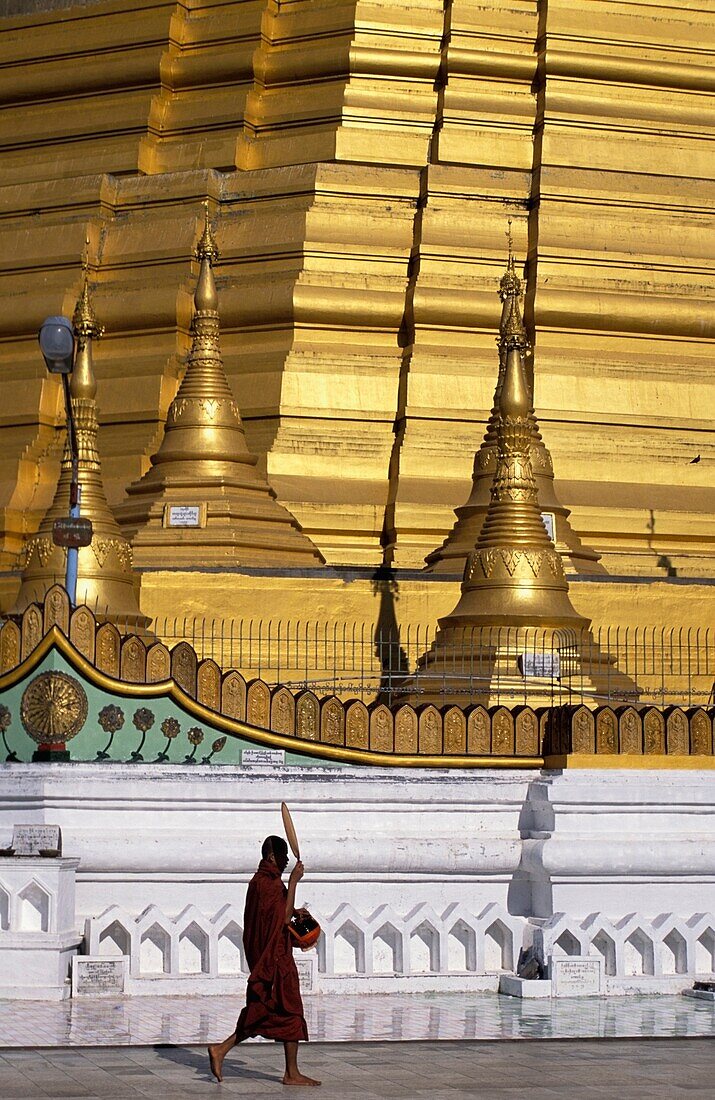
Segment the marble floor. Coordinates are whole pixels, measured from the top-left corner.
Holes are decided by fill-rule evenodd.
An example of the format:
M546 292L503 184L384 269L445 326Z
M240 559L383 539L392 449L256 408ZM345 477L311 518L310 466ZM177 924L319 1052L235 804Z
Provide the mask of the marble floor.
M459 1100L466 1097L484 1100L612 1100L712 1100L715 1090L715 1044L700 1040L643 1040L502 1042L334 1044L311 1044L301 1051L301 1069L322 1080L323 1086L315 1095L325 1100ZM209 1076L205 1051L199 1047L112 1047L58 1051L3 1051L0 1055L0 1096L5 1100L40 1098L76 1100L109 1100L151 1098L177 1100L193 1097L243 1096L252 1099L287 1094L281 1085L283 1051L275 1044L243 1046L227 1058L224 1081L219 1089Z
M475 1040L704 1037L715 1035L715 1004L678 995L546 1000L521 1000L491 993L473 994L408 994L378 995L330 995L305 997L304 1004L311 1040L330 1043ZM0 1049L28 1047L77 1047L179 1045L200 1044L223 1037L232 1031L243 1000L237 997L137 997L118 999L76 999L61 1003L0 1001Z

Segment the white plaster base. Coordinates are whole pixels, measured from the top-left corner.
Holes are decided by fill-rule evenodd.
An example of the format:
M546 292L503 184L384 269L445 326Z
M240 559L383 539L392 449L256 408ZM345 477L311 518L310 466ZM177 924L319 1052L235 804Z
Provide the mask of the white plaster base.
M60 824L66 854L82 858L77 877L77 929L88 928L88 951L131 955L130 993L138 982L168 991L223 991L241 984L240 933L246 885L258 864L260 843L267 834L281 832L280 801L287 800L295 820L306 867L297 902L309 905L324 927L316 989L474 989L496 987L501 972L513 972L520 948L540 925L564 913L564 930L578 943L568 954L590 954L589 930L615 928L614 969L605 969L613 993L643 987L674 990L715 968L715 820L713 772L588 771L556 773L309 767L251 767L31 764L0 766L0 845L9 843L14 823L26 822ZM687 968L669 976L664 941L686 944ZM633 942L645 945L643 973L633 972ZM234 955L227 974L225 951Z
M82 938L74 933L61 935L39 934L35 937L25 934L0 933L0 999L15 1000L64 1000L71 995L71 984L68 976L72 957L76 954Z
M174 917L190 904L211 915L229 902L242 910L246 886L257 865L264 836L282 832L280 801L287 800L298 828L307 873L298 896L323 914L333 912L344 902L367 914L384 903L405 914L419 902L441 909L460 900L476 913L492 902L506 906L521 856L519 820L534 773L529 771L456 772L391 769L272 768L29 764L0 766L0 844L11 836L14 821L53 821L62 826L64 851L82 858L77 880L77 914L92 917L114 903L137 915L152 904Z

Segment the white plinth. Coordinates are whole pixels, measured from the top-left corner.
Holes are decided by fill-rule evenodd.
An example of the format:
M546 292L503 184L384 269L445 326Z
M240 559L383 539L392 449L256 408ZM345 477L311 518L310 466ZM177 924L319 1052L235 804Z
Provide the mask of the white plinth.
M0 843L9 843L14 821L51 821L61 825L64 852L82 859L77 879L77 912L84 916L95 915L116 904L137 916L153 904L173 918L189 904L212 916L229 902L242 910L246 886L259 861L261 841L269 834L282 832L280 802L287 800L296 822L307 872L298 896L325 915L347 902L366 916L385 903L405 915L419 902L444 910L450 903L463 902L476 912L493 902L507 909L522 851L519 822L534 771L461 771L317 767L269 768L229 766L30 764L0 766ZM527 896L519 902L528 909Z
M0 857L0 998L13 999L62 1000L70 994L69 975L70 960L77 952L81 939L75 928L75 874L80 861L76 858Z
M512 975L501 975L499 982L499 994L526 999L538 999L551 998L552 994L551 982L547 980L533 980L525 979Z
M715 970L715 774L711 771L469 771L310 767L48 764L0 765L0 845L8 844L18 821L61 825L65 853L82 858L77 878L77 911L86 927L90 954L130 957L129 991L207 993L241 988L246 975L241 942L245 888L257 865L262 838L282 831L279 804L286 799L295 819L306 869L297 900L311 909L323 928L314 992L495 989L503 972L513 973L520 949L541 936L544 960L556 955L602 957L606 992L633 992L642 988L675 991Z

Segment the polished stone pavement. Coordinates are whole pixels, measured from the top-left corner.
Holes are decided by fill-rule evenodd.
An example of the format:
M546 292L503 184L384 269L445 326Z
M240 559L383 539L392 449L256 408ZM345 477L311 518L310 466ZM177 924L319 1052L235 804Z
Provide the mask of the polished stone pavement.
M395 993L387 995L316 995L303 998L310 1038L317 1043L440 1040L506 1040L677 1037L713 1036L715 1025L715 1004L687 998L680 994L525 1000L489 993ZM230 1034L243 1003L243 988L234 996L148 996L98 999L78 998L59 1003L0 1001L0 1048L35 1046L64 1048L107 1046L198 1045Z
M302 1051L301 1064L304 1071L322 1078L321 1100L456 1100L461 1097L527 1100L654 1100L711 1100L715 1095L715 1042L701 1039L644 1039L640 1040L374 1043L311 1044ZM295 1094L281 1087L282 1051L276 1044L255 1044L242 1047L227 1060L225 1082L219 1087L209 1077L204 1049L196 1047L166 1047L76 1048L72 1050L5 1050L0 1056L0 1096L5 1100L33 1098L112 1100L116 1098L170 1098L238 1096L250 1098Z

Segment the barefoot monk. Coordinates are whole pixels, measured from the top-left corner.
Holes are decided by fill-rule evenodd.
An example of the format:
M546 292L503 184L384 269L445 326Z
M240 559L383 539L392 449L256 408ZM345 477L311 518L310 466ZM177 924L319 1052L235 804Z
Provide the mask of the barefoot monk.
M283 1042L285 1053L284 1085L315 1086L321 1083L300 1073L297 1064L298 1042L308 1040L297 970L292 954L292 939L288 927L293 917L304 911L295 909L296 888L304 873L303 863L298 861L290 874L287 890L281 878L288 862L288 846L281 837L272 836L263 841L261 862L248 887L245 910L243 939L247 963L250 971L247 987L247 1002L238 1020L235 1032L222 1042L210 1045L208 1049L212 1074L221 1082L223 1060L232 1047L246 1038L259 1036Z

